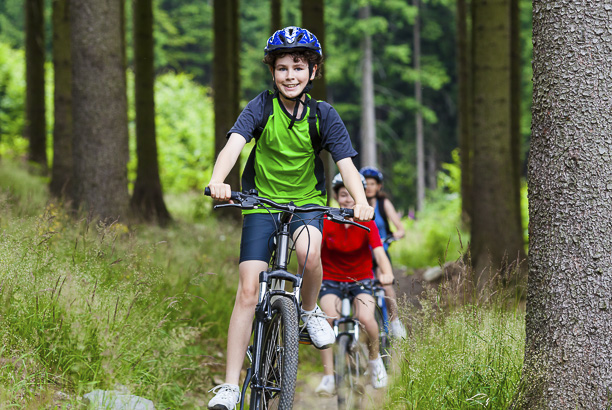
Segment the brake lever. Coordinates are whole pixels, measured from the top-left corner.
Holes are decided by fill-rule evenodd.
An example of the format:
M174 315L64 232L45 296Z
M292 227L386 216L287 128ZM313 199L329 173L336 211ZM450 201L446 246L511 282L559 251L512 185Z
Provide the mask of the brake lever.
M219 204L214 206L213 208L216 209L228 207L241 207L243 206L239 203L228 203L226 204Z

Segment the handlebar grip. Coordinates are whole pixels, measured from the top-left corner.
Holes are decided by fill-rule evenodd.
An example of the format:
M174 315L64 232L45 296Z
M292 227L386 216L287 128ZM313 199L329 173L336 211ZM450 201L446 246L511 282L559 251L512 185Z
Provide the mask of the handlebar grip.
M238 199L239 197L239 192L233 191L231 191L230 198L233 199ZM205 187L204 192L205 195L207 196L211 196L211 192L209 187Z

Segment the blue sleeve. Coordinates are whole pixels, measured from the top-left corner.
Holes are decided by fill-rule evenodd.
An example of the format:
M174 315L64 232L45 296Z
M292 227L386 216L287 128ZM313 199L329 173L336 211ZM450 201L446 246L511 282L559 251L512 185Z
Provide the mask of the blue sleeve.
M226 135L227 139L233 132L242 135L245 139L247 143L251 141L253 137L253 133L256 128L261 122L263 114L266 98L268 94L268 91L264 91L249 102L238 117L235 123Z
M320 113L319 129L321 136L321 141L322 147L331 153L334 163L346 158L354 158L357 154L352 145L349 133L336 110L329 104L323 101L319 101L318 106Z

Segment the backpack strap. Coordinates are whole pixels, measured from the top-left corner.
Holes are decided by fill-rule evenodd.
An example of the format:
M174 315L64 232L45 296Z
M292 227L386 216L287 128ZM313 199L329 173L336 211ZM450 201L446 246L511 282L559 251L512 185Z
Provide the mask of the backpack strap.
M321 144L321 140L319 132L316 125L317 114L318 107L318 103L316 99L310 98L308 102L309 110L308 122L309 126L309 132L313 149L314 149L315 155L318 155L322 149Z
M385 204L386 198L384 197L379 197L377 201L379 210L384 222L387 234L388 236L392 233L390 229L390 223L389 225L388 219L385 208Z
M263 115L260 122L257 126L253 132L256 144L259 139L268 121L268 120L272 113L273 109L273 101L276 96L277 98L277 92L272 93L270 90L266 95L266 99L264 107Z

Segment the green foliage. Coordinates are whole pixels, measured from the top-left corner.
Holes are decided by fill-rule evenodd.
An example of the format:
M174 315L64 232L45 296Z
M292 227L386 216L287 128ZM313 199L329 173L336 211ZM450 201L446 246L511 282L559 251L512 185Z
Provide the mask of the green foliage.
M384 408L439 409L508 408L520 379L524 350L524 311L509 312L492 307L464 306L445 313L425 302L423 310L411 317L411 333L400 348L399 372L390 387Z
M428 192L425 209L416 215L416 220L404 219L404 225L406 229L406 238L393 244L391 250L394 262L413 268L421 268L441 265L449 261L458 260L466 250L469 234L463 230L460 219L461 211L460 182L460 169L458 152L456 149L453 153L454 163L443 164L445 172L438 172L438 190Z
M157 77L155 84L156 116L156 127L160 176L165 192L183 192L203 189L211 176L214 154L214 123L212 98L208 94L208 89L195 82L190 74L169 72ZM134 129L131 125L131 153L128 167L130 180L134 182L136 175L136 162ZM134 110L130 109L130 121L133 126ZM133 81L129 81L130 87L133 87ZM130 72L129 79L134 77Z
M125 385L134 394L149 398L161 407L186 408L194 405L195 393L202 395L212 383L211 373L221 360L217 352L224 350L226 329L235 291L238 242L237 228L224 226L210 219L206 225L178 222L167 229L143 226L130 230L120 223L95 224L85 216L75 222L61 207L48 203L44 179L30 176L16 165L3 160L0 164L0 325L0 408L10 404L22 407L36 408L44 398L60 390L73 399L95 388L112 389L116 382Z
M7 157L20 156L26 152L27 148L27 142L23 137L25 102L25 76L24 53L22 50L16 50L4 43L0 42L0 157Z

